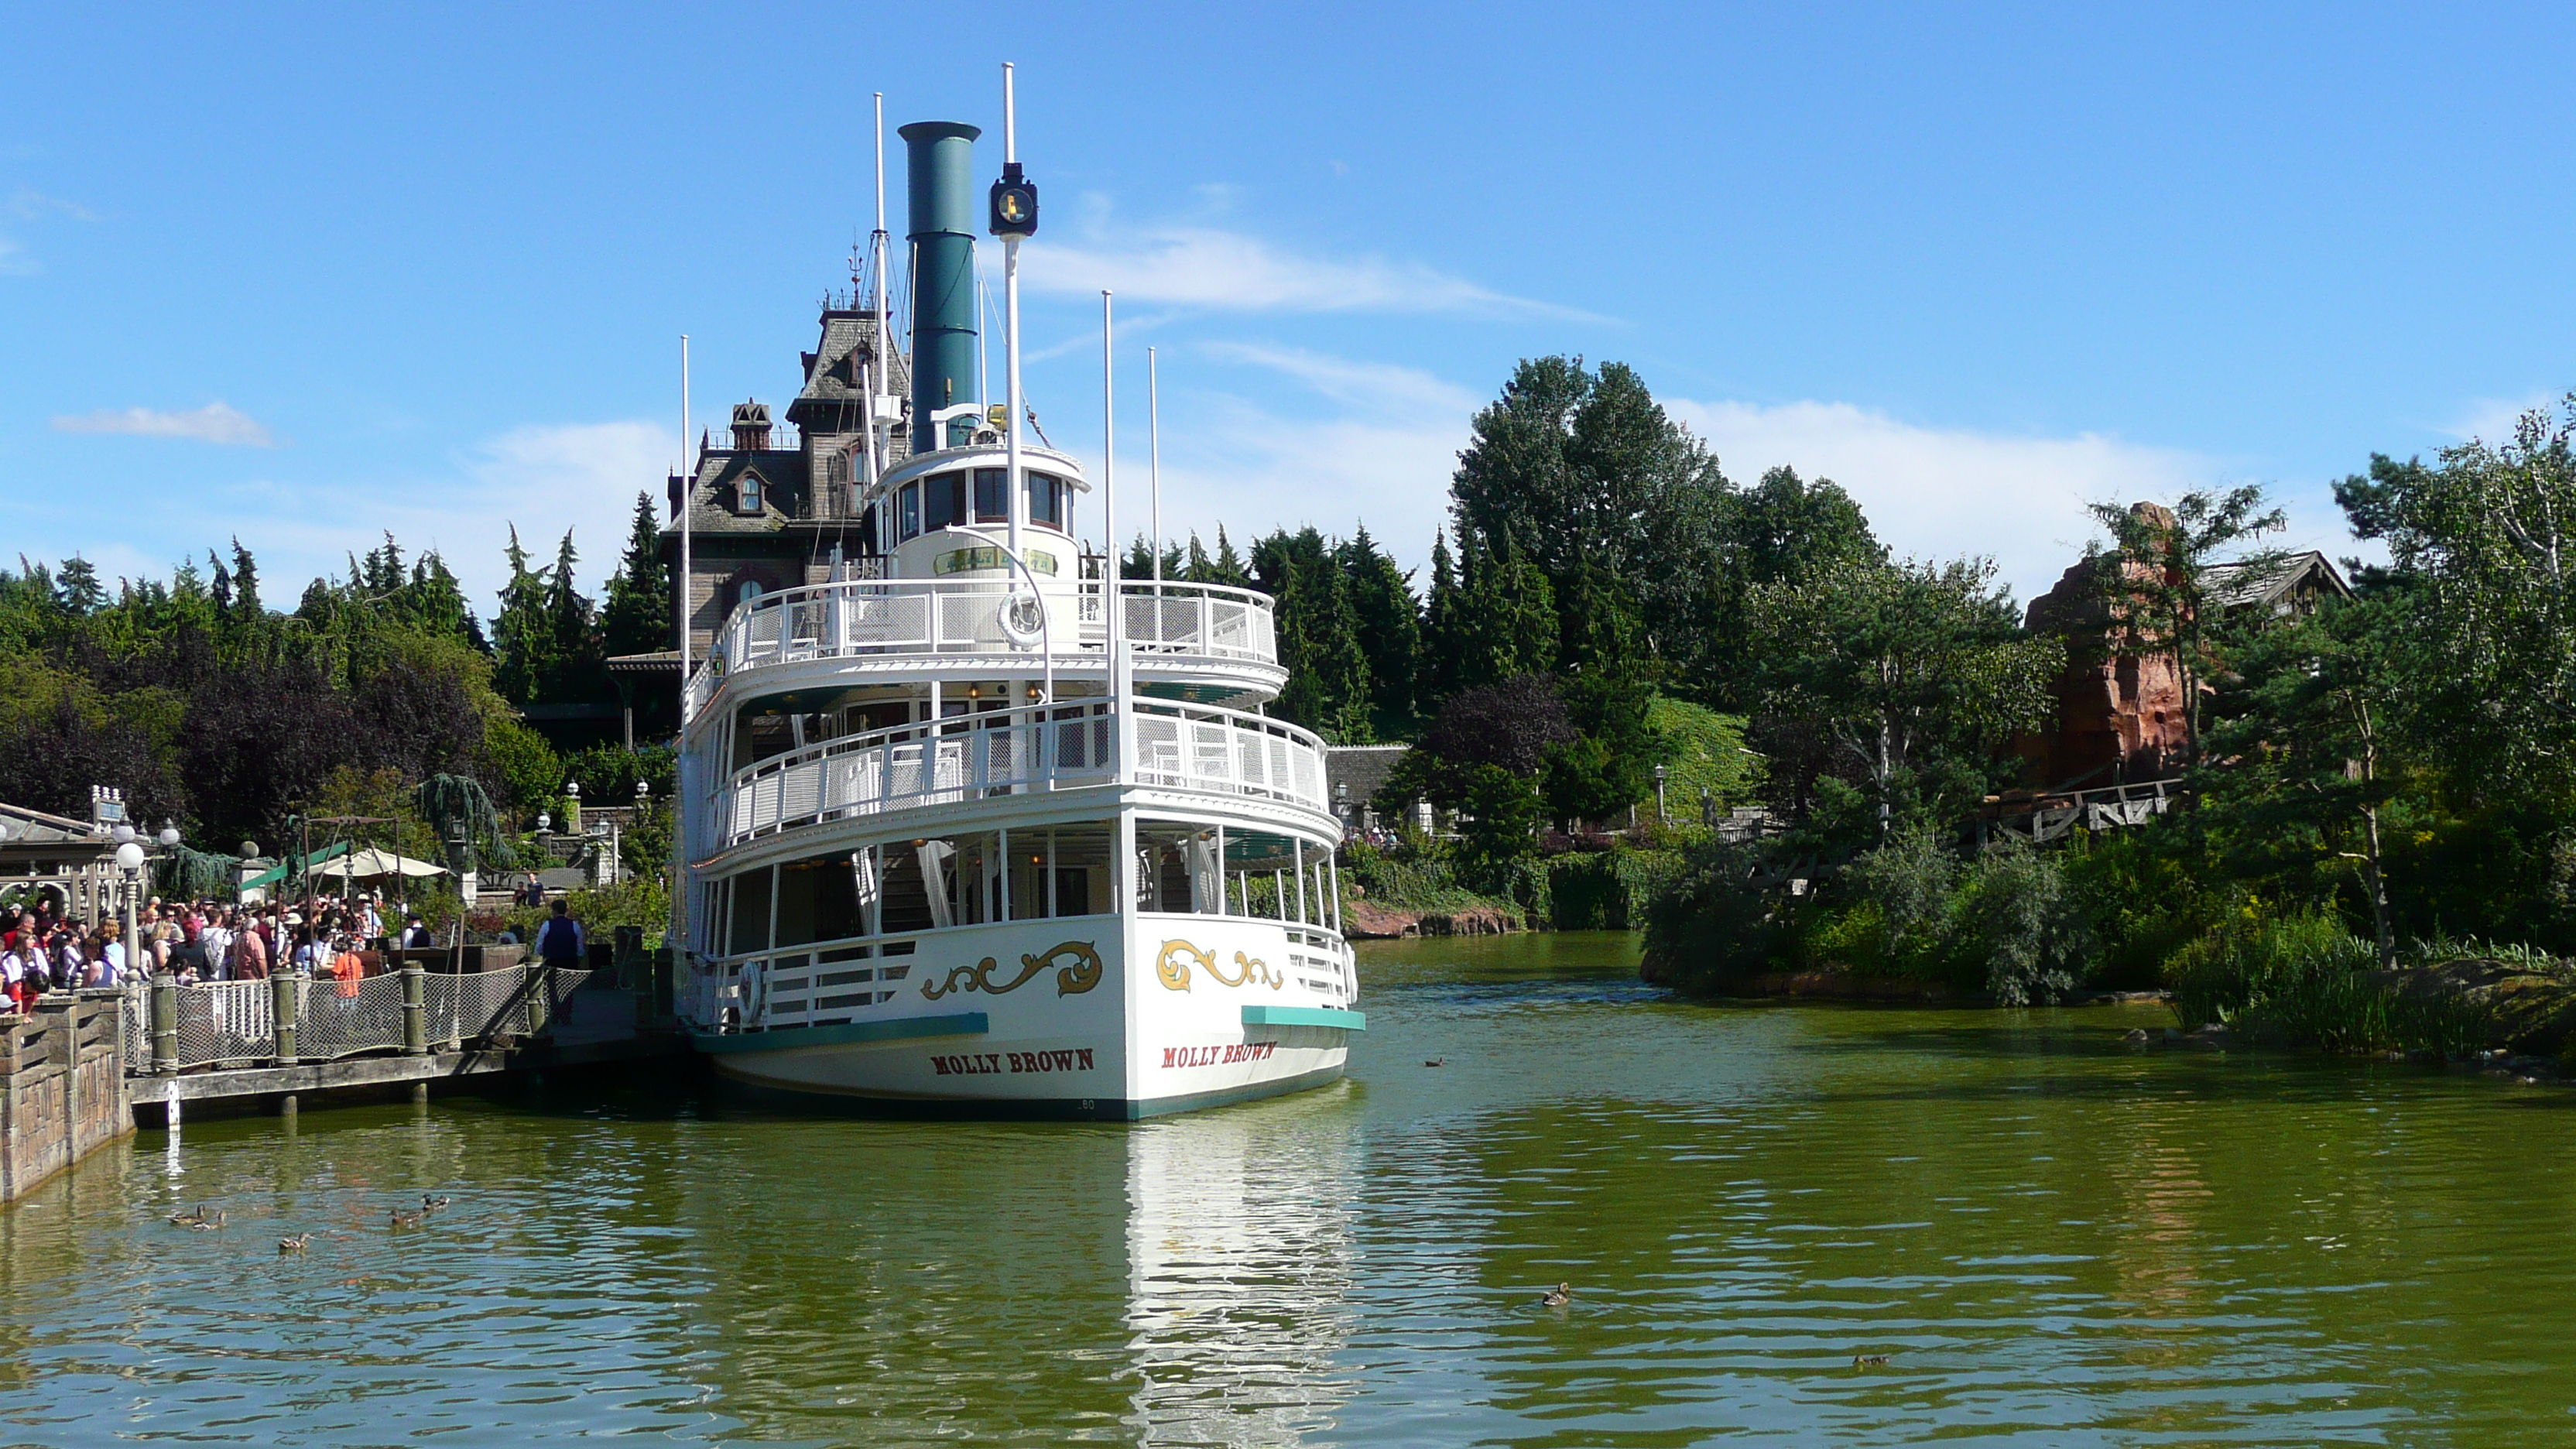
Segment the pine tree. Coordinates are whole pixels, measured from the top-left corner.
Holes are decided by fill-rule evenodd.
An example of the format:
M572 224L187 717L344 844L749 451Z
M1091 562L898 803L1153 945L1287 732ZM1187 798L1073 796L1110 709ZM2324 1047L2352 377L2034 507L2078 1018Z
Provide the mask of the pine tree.
M232 541L233 560L232 575L236 617L247 622L256 622L264 618L265 610L258 591L257 568L253 555L235 536Z
M1348 581L1359 640L1368 662L1368 694L1373 708L1397 720L1409 719L1413 708L1416 659L1421 648L1417 606L1408 575L1378 548L1362 523L1350 541L1337 550L1338 561Z
M86 617L97 612L106 605L107 598L93 565L83 557L75 555L63 563L57 578L57 603L61 610L76 617Z
M407 617L415 626L438 636L453 639L481 651L489 651L478 626L458 581L435 549L424 552L415 559L405 591Z
M1419 634L1413 705L1427 714L1460 689L1461 655L1457 624L1461 592L1445 531L1436 532L1432 555L1432 579L1424 604Z
M1230 587L1249 588L1252 582L1250 571L1227 537L1224 527L1220 524L1218 530L1218 551L1214 561L1212 582Z
M659 548L660 529L650 495L639 491L629 541L618 572L610 581L601 620L604 650L611 656L637 654L674 647L676 626L670 578Z
M570 528L560 541L557 558L546 583L544 606L547 629L551 637L553 671L543 686L548 699L568 702L595 699L605 688L604 658L596 628L596 610L593 601L577 592L575 569L578 559Z
M527 568L528 556L512 524L505 553L511 575L499 594L501 606L494 620L492 644L498 657L493 686L506 700L523 707L536 701L541 683L554 673L554 635L547 616L545 578Z

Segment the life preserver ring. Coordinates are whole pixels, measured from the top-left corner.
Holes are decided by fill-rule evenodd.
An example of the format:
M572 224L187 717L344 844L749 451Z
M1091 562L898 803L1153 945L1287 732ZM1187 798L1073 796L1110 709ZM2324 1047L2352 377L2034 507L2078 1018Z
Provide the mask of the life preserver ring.
M1024 651L1038 647L1044 638L1045 618L1043 602L1034 593L1022 591L1009 595L998 610L998 621L1001 631L1014 648Z

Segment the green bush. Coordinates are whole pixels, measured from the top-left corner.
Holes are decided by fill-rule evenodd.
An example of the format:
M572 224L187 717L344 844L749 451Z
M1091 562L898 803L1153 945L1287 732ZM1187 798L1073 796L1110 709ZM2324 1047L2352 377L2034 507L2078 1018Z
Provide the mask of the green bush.
M2377 974L2376 946L2327 914L2303 910L2279 916L2242 917L2182 948L2166 965L2176 1014L2187 1027L2213 1022L2329 1052L2430 1051L2453 1056L2485 1045L2485 1014L2478 1007L2448 998L2404 998Z

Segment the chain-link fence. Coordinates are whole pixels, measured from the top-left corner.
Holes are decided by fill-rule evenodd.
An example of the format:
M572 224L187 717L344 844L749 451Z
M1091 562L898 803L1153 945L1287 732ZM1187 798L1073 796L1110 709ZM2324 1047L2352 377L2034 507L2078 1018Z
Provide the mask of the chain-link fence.
M372 1050L401 1047L404 1043L402 981L400 975L391 974L345 982L327 979L297 981L297 1054L301 1060L328 1060Z
M266 979L182 986L177 992L179 1066L183 1069L211 1065L247 1065L268 1060L274 1056L275 1013L273 988ZM148 1069L152 1059L148 1043L142 1055L128 1058L138 1071ZM148 1017L148 995L142 998Z

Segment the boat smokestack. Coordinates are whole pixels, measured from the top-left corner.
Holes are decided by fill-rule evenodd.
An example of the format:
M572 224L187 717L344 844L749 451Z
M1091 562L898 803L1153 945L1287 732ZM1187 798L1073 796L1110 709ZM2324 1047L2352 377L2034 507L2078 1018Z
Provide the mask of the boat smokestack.
M900 127L899 135L906 144L909 211L908 239L912 247L912 450L917 454L944 446L934 415L942 408L983 401L975 392L977 320L972 251L975 224L972 145L981 133L979 127L959 122L917 122Z

